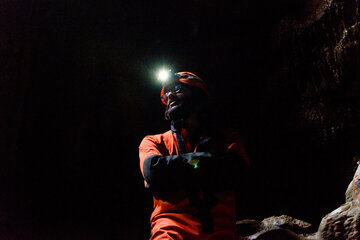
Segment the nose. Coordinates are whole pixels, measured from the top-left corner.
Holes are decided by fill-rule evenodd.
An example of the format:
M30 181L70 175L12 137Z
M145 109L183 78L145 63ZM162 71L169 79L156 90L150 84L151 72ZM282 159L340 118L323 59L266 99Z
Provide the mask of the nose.
M173 92L169 92L167 97L169 98L167 99L174 99L175 94Z
M176 94L172 92L169 92L167 96L167 104L169 104L172 99L173 101L176 97Z

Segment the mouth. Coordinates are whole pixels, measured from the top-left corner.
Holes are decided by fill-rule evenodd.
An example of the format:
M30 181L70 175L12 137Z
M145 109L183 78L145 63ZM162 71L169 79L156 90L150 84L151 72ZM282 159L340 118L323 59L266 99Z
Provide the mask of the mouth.
M171 108L177 105L179 105L179 103L175 101L174 101L169 104L169 108Z

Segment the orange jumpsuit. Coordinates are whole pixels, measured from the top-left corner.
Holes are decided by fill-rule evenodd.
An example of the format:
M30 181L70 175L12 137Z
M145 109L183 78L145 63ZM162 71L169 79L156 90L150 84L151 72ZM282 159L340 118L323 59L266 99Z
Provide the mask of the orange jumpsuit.
M190 205L189 200L183 192L171 193L171 196L165 200L153 197L153 211L150 218L151 226L151 236L150 240L173 239L178 240L236 240L236 233L235 199L233 191L229 190L220 193L214 193L214 196L217 200L217 204L211 210L211 215L213 218L213 232L209 234L202 233L201 222L197 214L197 210L194 206ZM178 148L175 134L170 130L162 134L147 136L143 139L139 147L140 167L143 174L143 165L146 158L152 155L157 155L166 156L178 154ZM241 139L234 135L229 134L230 141L226 144L226 148L239 152L248 165L248 160ZM196 152L196 147L192 150L184 128L182 134L184 138L186 146L188 152Z

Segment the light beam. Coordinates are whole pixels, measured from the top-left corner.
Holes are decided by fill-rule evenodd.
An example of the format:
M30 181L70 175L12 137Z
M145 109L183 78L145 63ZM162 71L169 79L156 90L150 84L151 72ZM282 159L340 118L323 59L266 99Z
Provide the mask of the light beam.
M167 81L168 80L170 76L170 71L172 70L165 69L161 69L157 74L157 79L163 83Z

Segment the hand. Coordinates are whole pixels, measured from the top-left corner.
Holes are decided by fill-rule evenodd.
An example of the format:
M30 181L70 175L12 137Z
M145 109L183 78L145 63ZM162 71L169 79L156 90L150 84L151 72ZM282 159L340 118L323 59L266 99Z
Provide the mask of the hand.
M225 153L226 149L224 149L224 145L219 139L212 137L208 137L203 139L198 143L198 144L196 148L196 152L208 152L216 156L223 155L221 154Z

